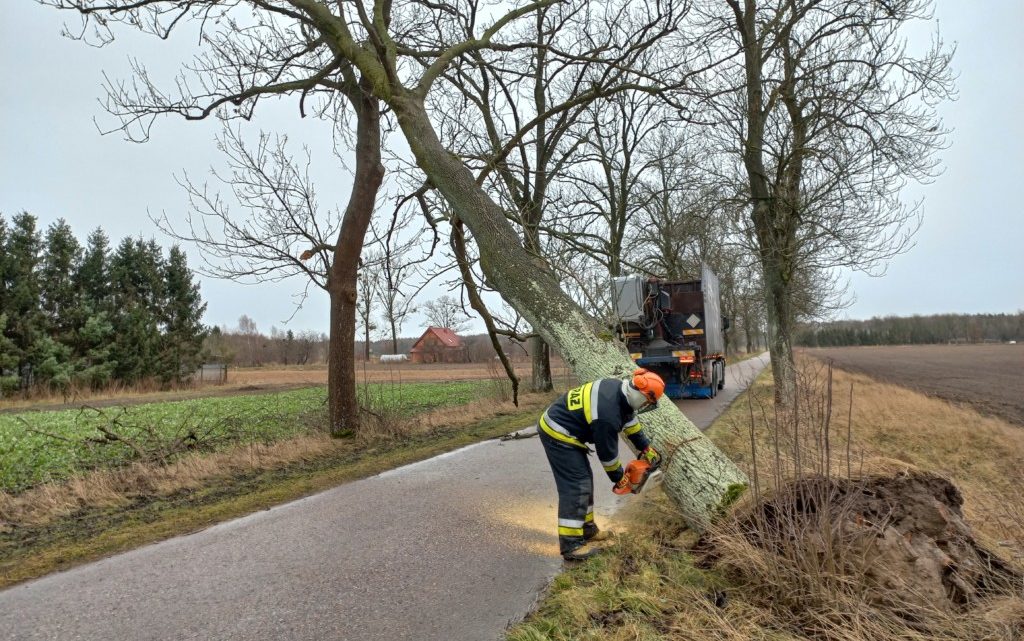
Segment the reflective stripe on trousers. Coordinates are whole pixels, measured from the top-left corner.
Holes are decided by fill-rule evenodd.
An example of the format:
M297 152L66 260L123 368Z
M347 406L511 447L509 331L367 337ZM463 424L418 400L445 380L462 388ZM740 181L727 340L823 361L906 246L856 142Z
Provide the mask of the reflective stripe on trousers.
M558 493L558 532L560 553L564 554L584 544L585 537L596 532L593 511L594 500L593 493L593 477L586 450L555 439L545 431L540 431L539 436L553 473Z

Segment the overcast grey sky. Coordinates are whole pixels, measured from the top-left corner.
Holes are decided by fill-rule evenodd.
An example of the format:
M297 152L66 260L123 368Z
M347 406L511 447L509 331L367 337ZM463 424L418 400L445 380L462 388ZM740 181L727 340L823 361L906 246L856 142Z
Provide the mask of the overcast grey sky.
M172 51L188 51L187 33L169 45L129 34L101 50L59 36L65 14L27 0L7 1L0 26L0 152L0 211L8 218L23 209L37 215L43 228L61 216L68 220L81 240L96 226L102 226L115 242L125 235L155 236L162 244L170 244L148 219L147 212L177 214L187 209L185 195L172 176L187 170L194 178L223 163L212 142L220 124L165 119L156 125L151 142L141 145L125 142L117 135L100 136L93 119L111 124L101 107L103 71L115 79L128 77L128 56L136 56L158 74L171 74L177 67ZM951 148L941 154L946 170L932 185L909 188L908 199L924 198L925 218L913 250L895 259L883 279L854 275L850 284L857 301L841 315L851 318L948 312L1013 312L1024 309L1024 211L1015 192L1024 182L1024 43L1017 30L1024 21L1024 0L987 0L983 2L939 1L936 13L944 40L958 44L954 67L959 76L959 101L941 106L940 113L953 132ZM251 287L203 278L202 292L209 305L205 322L234 327L240 314L248 314L264 332L293 314L293 296L304 287L300 280ZM325 206L345 202L349 178L328 155L329 127L313 119L299 120L294 101L261 110L251 130L261 127L312 145L315 158L325 159L314 176ZM327 331L327 297L315 292L287 327ZM406 325L405 336L422 332L423 321L418 316Z

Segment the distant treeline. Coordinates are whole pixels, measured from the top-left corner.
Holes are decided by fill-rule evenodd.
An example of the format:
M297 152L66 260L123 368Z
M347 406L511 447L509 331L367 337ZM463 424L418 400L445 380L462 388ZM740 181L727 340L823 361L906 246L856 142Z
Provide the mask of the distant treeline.
M112 251L107 235L99 227L91 233L83 248L64 219L57 220L42 234L37 228L37 219L29 213L20 213L8 223L0 213L0 392L7 394L37 386L66 391L73 386L101 389L114 383L133 384L152 380L164 384L178 382L191 375L201 360L200 353L206 330L200 321L205 307L183 251L175 245L166 257L155 241L127 237Z
M945 314L926 316L898 317L894 316L857 321L837 321L804 325L797 334L796 343L801 346L816 347L870 345L924 344L967 342L972 343L1018 341L1024 339L1024 311L1016 314L977 314L973 315Z

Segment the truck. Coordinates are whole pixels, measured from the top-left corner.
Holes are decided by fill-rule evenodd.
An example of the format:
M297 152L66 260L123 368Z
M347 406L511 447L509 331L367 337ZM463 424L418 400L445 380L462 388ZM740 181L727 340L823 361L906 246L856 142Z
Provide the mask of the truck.
M617 337L624 342L634 363L660 375L666 383L666 395L671 398L714 398L725 385L725 332L729 327L729 319L721 314L719 279L707 265L702 265L700 280L673 281L635 275L612 278L612 301L614 305Z

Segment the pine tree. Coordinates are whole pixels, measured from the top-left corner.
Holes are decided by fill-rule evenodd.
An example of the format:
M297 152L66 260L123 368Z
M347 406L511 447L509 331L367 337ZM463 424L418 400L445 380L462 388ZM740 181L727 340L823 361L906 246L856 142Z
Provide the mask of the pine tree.
M112 382L117 365L112 344L114 329L111 319L114 312L111 297L110 266L110 247L108 235L98 226L88 237L85 251L74 279L75 285L80 295L82 312L84 320L77 333L74 347L75 367L75 380L94 389L99 389Z
M0 312L0 397L5 396L17 390L20 386L20 378L17 373L18 357L13 341L6 336L8 322L6 314Z
M78 333L76 361L74 375L75 380L94 389L102 388L112 381L117 365L113 357L114 346L112 342L114 329L105 310L91 315Z
M159 247L154 255L151 244L138 239L124 238L110 259L111 300L113 308L112 322L114 330L114 339L111 356L116 363L114 377L126 383L134 383L155 375L158 368L157 359L160 349L159 312L160 294L162 290Z
M4 311L7 316L7 328L6 335L11 342L17 363L15 368L23 389L31 383L34 360L34 346L43 336L44 320L40 305L39 264L42 244L40 235L36 227L37 219L26 211L14 216L4 252L7 258L6 271L7 292Z
M8 238L9 234L6 221L0 212L0 314L5 313L7 302L8 280L8 265L9 261L8 254ZM0 330L0 336L3 336L3 330Z
M17 374L18 359L14 343L7 335L8 318L6 313L8 301L9 276L8 271L9 257L9 249L8 245L9 235L6 220L0 213L0 398L19 388L20 380Z
M207 331L200 321L206 307L201 298L198 283L193 283L193 274L188 267L185 253L176 245L171 248L169 258L163 270L163 302L161 319L163 328L163 337L161 355L161 379L165 382L180 382L184 377L192 374L201 362L201 350Z
M73 379L75 362L72 357L71 347L57 340L50 335L42 334L36 341L33 347L34 362L33 375L33 384L38 385L46 385L51 389L65 392L69 389Z
M66 221L62 218L53 223L47 230L39 277L40 284L41 306L45 319L47 333L58 342L71 347L74 334L84 324L86 316L81 308L81 297L75 282L75 276L82 258L82 249Z
M108 237L101 228L96 228L88 237L85 252L75 277L76 286L82 295L83 303L95 312L105 311L109 310L110 283L109 264L109 256L110 250Z

